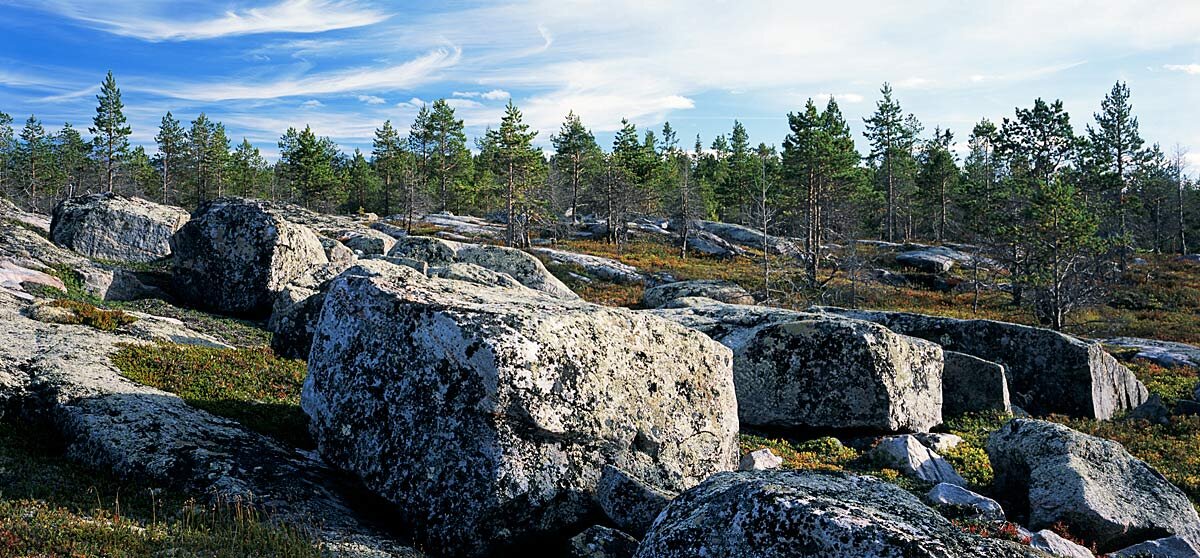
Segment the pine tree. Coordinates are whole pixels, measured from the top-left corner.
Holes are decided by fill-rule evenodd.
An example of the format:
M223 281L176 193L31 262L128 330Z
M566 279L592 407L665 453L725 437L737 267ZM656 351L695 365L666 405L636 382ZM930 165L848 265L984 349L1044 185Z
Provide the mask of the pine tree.
M1095 297L1102 286L1099 255L1105 248L1097 236L1097 221L1082 202L1076 188L1062 175L1056 177L1048 184L1040 185L1033 191L1024 221L1028 228L1029 254L1026 272L1021 279L1033 290L1035 300L1034 311L1042 323L1056 330L1062 330L1070 313L1083 303Z
M569 190L569 205L565 213L570 216L572 225L579 222L579 205L581 190L584 184L585 176L589 169L593 167L601 153L592 133L586 129L577 115L572 111L567 115L558 135L551 137L551 142L555 149L555 154L552 163L559 172L565 176Z
M242 142L236 147L231 156L229 178L230 193L237 196L256 197L262 195L263 187L268 169L268 164L261 154L260 150L252 145L247 139L243 138Z
M68 198L85 189L84 184L85 177L94 176L93 160L88 157L90 147L83 139L80 133L69 123L64 123L63 127L56 136L54 144L55 158L60 169L59 173L61 184L59 188L59 198Z
M134 190L137 195L147 197L161 184L161 179L144 147L136 146L131 151L126 162Z
M494 173L503 184L506 208L506 244L510 246L527 246L529 242L529 231L532 202L526 195L530 187L536 180L542 156L532 143L538 132L531 131L529 125L523 122L522 112L509 99L498 129L487 131L486 140L490 146L489 162Z
M115 175L120 164L128 154L128 138L132 132L123 113L121 94L111 71L109 71L97 96L98 104L92 126L88 131L94 135L94 145L103 166L106 191L110 192L114 190Z
M884 236L890 242L895 242L898 227L897 220L898 206L901 198L905 171L911 159L911 151L916 135L919 131L914 119L905 118L901 107L892 95L893 91L889 83L884 83L881 89L882 99L877 102L876 111L871 117L864 119L866 126L865 136L870 142L872 149L868 157L876 168L880 176L886 196L884 226Z
M206 114L202 113L192 123L187 135L187 150L192 172L192 178L194 189L194 204L199 205L208 199L212 172L210 168L212 144L216 126L207 118Z
M422 193L428 192L433 173L431 163L433 158L434 140L431 133L432 125L431 121L432 116L428 107L423 105L419 110L410 129L410 133L408 138L409 150L414 158L413 180L410 184L410 193L405 198L413 198L407 202L409 212L415 211L418 201L416 197L418 191Z
M426 123L428 127L425 133L431 143L430 175L437 188L437 194L441 211L445 212L450 210L460 178L468 172L470 163L470 155L465 134L463 121L455 117L454 109L443 99L438 99L433 104Z
M388 216L391 212L391 195L393 180L401 175L403 162L404 148L398 133L393 127L389 119L380 128L375 130L372 155L377 174L383 178L382 191L382 213Z
M162 119L158 134L154 137L158 147L158 160L162 181L161 203L166 204L171 203L170 193L174 185L174 182L178 180L177 173L180 161L187 147L187 135L180 122L168 111Z
M1106 193L1116 218L1115 231L1123 240L1121 262L1124 266L1131 236L1128 220L1129 207L1128 198L1139 164L1145 160L1146 154L1142 149L1144 142L1139 133L1138 119L1132 114L1132 106L1129 101L1130 91L1125 83L1118 81L1101 102L1101 112L1093 114L1098 127L1087 126L1087 134L1089 139L1088 152L1095 159L1096 167L1101 173L1099 179L1100 189Z
M935 128L933 138L924 144L920 160L920 165L917 181L924 205L933 212L932 227L935 241L942 242L948 240L947 231L949 220L951 198L958 188L960 174L954 155L951 151L954 135L949 131Z
M998 139L998 128L992 122L985 118L975 125L968 141L970 151L964 163L964 182L960 197L960 202L964 208L966 220L966 228L969 233L969 242L975 242L987 235L989 229L994 221L993 216L997 209L995 205L1000 198L999 189L1001 168L996 155L996 143Z
M212 133L205 155L207 161L206 165L211 173L211 183L216 189L216 196L221 198L225 193L225 183L230 155L229 156L230 143L223 124L217 121L212 127Z
M367 210L369 201L377 187L377 179L373 170L359 148L355 150L349 165L347 181L351 191L351 195L347 207L351 212L362 212Z
M289 130L293 137L289 137L287 133L280 141L281 159L285 166L285 171L291 186L296 192L302 205L308 209L329 210L339 194L336 190L336 174L334 168L334 161L336 157L336 146L327 138L318 138L309 125L302 131Z
M14 154L14 147L15 143L14 132L12 126L13 120L11 116L0 111L0 192L13 198L11 190L12 189L10 173L10 168Z
M20 134L23 169L23 181L26 185L26 194L29 201L29 206L36 211L40 211L40 193L39 188L47 181L51 172L51 152L45 131L40 121L31 115L27 120Z

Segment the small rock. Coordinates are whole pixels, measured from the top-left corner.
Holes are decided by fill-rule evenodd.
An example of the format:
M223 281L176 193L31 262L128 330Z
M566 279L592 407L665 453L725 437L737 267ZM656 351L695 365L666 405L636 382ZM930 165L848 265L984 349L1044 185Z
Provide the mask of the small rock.
M1152 394L1149 399L1130 412L1128 416L1132 419L1142 419L1154 424L1166 425L1170 423L1170 411L1164 403L1158 394Z
M963 441L961 437L953 434L945 433L917 433L912 435L922 444L936 452L945 452L958 446Z
M596 490L596 500L604 512L620 529L638 536L643 536L660 512L667 506L675 494L652 487L623 470L606 464L602 471L600 480Z
M1031 547L1061 558L1094 558L1094 555L1086 548L1068 540L1047 529L1044 529L1035 533L1029 542Z
M1200 551L1190 541L1178 536L1173 536L1144 542L1109 554L1109 558L1200 558Z
M996 501L956 485L948 483L939 483L927 494L926 499L930 504L941 506L949 506L964 510L970 510L970 515L978 519L1004 521L1005 514L1000 504Z
M602 526L592 526L577 535L570 540L568 558L632 558L637 551L638 541L628 534L617 530Z
M884 437L868 454L877 463L883 466L895 469L913 478L932 483L947 483L963 486L966 482L945 459L919 442L915 436L909 435Z
M643 293L642 302L646 308L661 308L669 301L684 297L704 297L730 304L754 304L754 300L750 293L740 286L733 282L714 280L695 280L670 283L650 288Z
M1180 400L1176 402L1174 414L1188 416L1200 415L1200 402L1187 400Z
M783 460L767 447L747 453L743 456L739 463L739 471L751 471L777 469L782 465Z

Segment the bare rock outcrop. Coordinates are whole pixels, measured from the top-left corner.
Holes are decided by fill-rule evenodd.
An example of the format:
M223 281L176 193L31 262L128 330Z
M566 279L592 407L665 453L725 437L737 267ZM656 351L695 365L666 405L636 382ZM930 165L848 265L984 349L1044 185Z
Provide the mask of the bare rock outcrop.
M698 333L642 313L558 299L543 293L429 278L408 267L392 266L340 275L329 288L314 338L302 400L321 452L328 461L363 480L367 487L398 506L419 542L434 551L451 554L482 555L572 526L598 510L593 498L604 465L615 465L658 489L676 491L692 486L713 473L736 466L738 425L729 350Z
M170 237L189 220L189 214L181 208L158 204L138 198L129 198L108 193L81 196L65 199L54 208L50 228L50 238L55 244L92 258L131 262L148 262L165 258L171 254Z

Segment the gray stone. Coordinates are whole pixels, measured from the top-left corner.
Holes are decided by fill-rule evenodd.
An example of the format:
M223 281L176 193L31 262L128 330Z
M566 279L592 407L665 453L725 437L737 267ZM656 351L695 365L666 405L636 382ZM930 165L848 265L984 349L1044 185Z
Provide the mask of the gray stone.
M1034 533L1030 540L1030 547L1045 552L1053 556L1063 558L1094 558L1093 554L1086 548L1068 540L1047 529Z
M370 228L359 228L337 231L337 240L353 251L365 255L386 255L395 244L397 240L386 233Z
M738 471L756 471L776 469L780 468L783 464L783 460L768 448L763 448L744 454L739 462Z
M879 479L840 473L788 471L720 473L678 496L658 518L638 549L637 558L691 558L699 556L877 558L1034 557L1038 554L1017 544L968 535L905 490Z
M1009 495L1020 512L1028 511L1030 527L1041 530L1061 521L1073 533L1098 546L1101 551L1115 550L1136 542L1177 534L1200 521L1195 509L1182 491L1171 484L1155 469L1130 455L1118 443L1086 435L1059 424L1029 419L1013 419L988 438L987 451L995 473L993 488L997 494Z
M119 261L148 262L165 258L171 254L170 238L189 218L189 214L181 208L157 204L138 198L128 198L107 193L74 197L63 200L55 207L50 227L50 237L54 243L89 257Z
M800 257L802 253L801 249L793 240L768 234L764 235L760 230L737 224L698 220L693 222L693 226L697 229L714 235L728 242L744 248L752 248L761 251L765 245L768 250L775 254L794 257Z
M902 252L895 257L898 264L918 269L918 270L930 273L947 273L954 265L956 261L946 255L928 250L921 250L917 251Z
M662 490L677 491L736 464L738 428L729 350L700 334L646 314L557 299L540 292L479 286L465 282L426 278L410 268L378 262L386 268L377 273L341 274L328 289L312 347L301 401L324 459L358 477L368 488L399 507L419 542L434 552L482 556L515 541L561 529L599 512L593 498L604 465L613 465Z
M929 483L946 483L963 486L967 483L947 461L934 451L922 444L913 435L901 435L882 438L867 454L876 464L896 470L907 476Z
M746 255L746 250L710 232L702 230L692 230L688 232L687 243L688 250L707 256L721 258L731 258Z
M1127 337L1119 337L1101 340L1104 344L1136 349L1138 350L1134 358L1145 360L1164 367L1177 367L1181 366L1200 367L1200 347L1190 344L1150 339Z
M1003 365L1009 381L1010 397L1018 403L1018 395L1030 397L1030 405L1021 407L1036 415L1055 413L1078 417L1110 419L1116 412L1133 409L1148 398L1147 390L1128 369L1120 364L1099 345L1047 329L988 320L965 320L899 312L852 310L829 307L815 307L811 310L879 323L895 332L933 341L947 350L964 353Z
M1166 405L1158 394L1152 394L1149 399L1129 413L1128 418L1135 419L1145 420L1153 424L1166 425L1170 423L1170 410Z
M920 443L936 452L944 452L956 448L963 441L961 437L953 434L945 433L917 433L913 435Z
M734 370L740 420L749 425L799 429L823 428L864 429L886 432L925 431L942 422L941 350L933 343L897 334L871 322L765 307L723 304L704 298L678 298L667 308L648 311L704 333L734 350Z
M639 537L645 534L654 520L676 495L675 493L657 489L632 476L628 472L606 464L602 469L600 479L596 489L596 501L605 514L617 527L626 532Z
M977 519L1001 521L1005 520L1004 510L998 502L952 483L939 483L930 490L926 497L926 501L935 506L947 506L959 511L967 510L969 516Z
M659 308L676 299L686 297L703 297L730 304L754 304L754 297L743 288L735 283L717 280L694 280L669 283L649 288L644 291L642 298L642 305L648 308Z
M530 252L555 264L578 267L589 276L600 280L622 284L645 284L650 282L650 278L633 266L611 259L598 256L583 254L550 248L538 247L531 248Z
M172 237L171 244L174 255L174 287L178 296L196 306L227 313L262 317L270 311L278 292L311 269L329 262L318 236L309 228L285 220L277 214L278 208L268 202L228 198L203 203L195 212L193 218Z
M1185 538L1177 536L1173 536L1140 543L1108 554L1109 558L1200 558L1200 550Z
M565 300L575 300L580 298L548 271L540 260L531 254L512 248L498 246L462 243L433 237L409 236L398 240L387 256L392 257L405 257L426 262L433 267L455 263L470 263L500 273L507 274L525 286Z
M956 416L961 414L994 411L1006 413L1011 412L1007 380L1004 367L1000 364L955 351L944 350L943 387L943 416Z
M636 552L639 542L629 534L603 526L592 526L572 538L569 542L568 558L632 558Z

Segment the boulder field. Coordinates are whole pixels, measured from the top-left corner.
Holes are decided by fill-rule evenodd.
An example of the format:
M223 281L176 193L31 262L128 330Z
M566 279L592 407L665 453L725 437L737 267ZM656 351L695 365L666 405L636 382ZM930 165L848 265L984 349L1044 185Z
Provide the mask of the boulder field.
M332 553L356 556L465 556L520 555L641 557L742 556L917 557L1091 555L1051 529L1064 529L1111 555L1189 555L1200 538L1200 518L1184 493L1118 445L1043 420L1013 419L989 437L986 450L996 479L991 487L969 486L947 458L961 438L936 432L947 415L1018 410L1107 420L1148 400L1146 388L1099 345L1048 330L999 322L820 307L803 312L754 305L751 295L734 284L647 274L614 261L550 249L536 250L559 274L575 265L601 280L647 285L641 311L585 303L529 252L464 241L461 234L500 230L485 220L438 214L426 220L459 227L452 238L414 236L374 216L329 217L284 204L229 198L207 201L188 217L177 209L108 195L63 201L50 224L51 242L22 223L43 223L0 203L0 358L0 411L49 423L63 436L69 458L126 475L144 476L210 494L252 496L278 510L281 521L319 520L318 540ZM226 347L212 337L148 313L110 333L54 322L54 308L29 283L67 288L52 272L70 268L88 292L106 298L159 296L140 282L120 287L112 260L150 261L170 257L169 295L188 306L266 321L277 353L308 359L301 400L318 452L303 453L121 376L107 359L118 343L164 341ZM924 498L872 476L786 469L787 461L765 449L741 455L740 429L779 431L797 440L835 432L874 463L899 472ZM975 536L946 517L1027 524L1029 545ZM703 223L698 237L761 249L762 233L733 225ZM769 251L802 258L791 239L767 237ZM372 520L362 521L357 489L371 494ZM670 234L662 223L644 223L643 228Z

